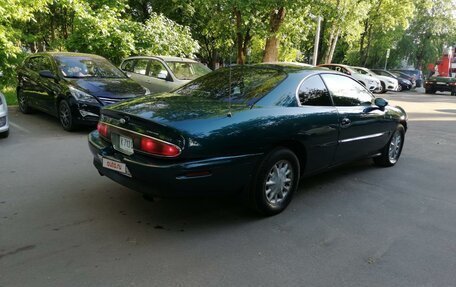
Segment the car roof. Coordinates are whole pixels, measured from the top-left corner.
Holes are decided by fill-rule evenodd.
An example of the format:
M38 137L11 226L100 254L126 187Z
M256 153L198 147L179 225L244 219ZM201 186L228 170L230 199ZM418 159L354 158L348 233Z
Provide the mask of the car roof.
M356 66L350 66L354 69L369 70L368 68Z
M83 53L73 52L41 52L39 53L35 53L30 55L29 57L37 56L42 55L48 55L54 57L83 57L100 58L104 58L104 57L94 54Z
M125 59L123 61L131 59L145 59L143 58L152 59L159 59L166 62L185 62L198 63L195 60L187 58L170 56L133 56Z
M317 67L304 65L300 65L295 63L280 62L276 62L278 63L264 63L245 65L243 66L258 67L267 67L279 70L282 70L288 73L306 72L317 71L331 71L327 69L322 67Z
M321 64L317 66L321 67L332 66L337 66L345 68L345 69L353 71L353 68L351 66L342 64L336 64L330 63L332 64Z
M349 68L350 66L342 64L337 64L332 63L328 64L321 64L317 66L338 66L342 67Z
M345 74L335 71L322 67L295 65L288 63L259 63L257 64L233 65L232 64L231 68L236 69L244 68L245 69L257 69L261 68L266 69L272 69L283 72L289 75L294 75L299 77L304 76L309 76L313 74L324 73L328 73L341 75L345 75ZM224 67L220 69L228 69L231 67Z
M265 62L260 64L271 65L285 66L294 67L316 67L314 66L309 64L297 62Z

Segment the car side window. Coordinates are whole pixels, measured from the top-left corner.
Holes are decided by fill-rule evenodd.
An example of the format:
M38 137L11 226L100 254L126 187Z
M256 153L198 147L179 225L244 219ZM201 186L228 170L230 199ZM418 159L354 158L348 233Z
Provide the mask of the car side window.
M39 70L39 58L41 57L32 57L34 58L30 58L27 60L26 67L36 72L40 71Z
M47 57L40 57L40 71L47 70L52 72L53 70L51 62L49 58Z
M138 74L145 75L146 75L147 69L147 68L149 61L148 59L138 59L135 64L133 70L133 72Z
M40 56L36 56L38 57L29 58L26 63L27 68L28 68L36 72L41 72L39 71L47 70L52 71L52 65L50 61L47 57Z
M312 76L304 81L299 88L298 93L299 100L301 105L306 106L333 106L328 92L325 85L319 75L314 75L316 76Z
M149 72L149 76L156 77L154 78L166 79L168 76L168 72L165 67L160 61L156 60L151 60L151 63Z
M123 62L121 69L124 71L129 72L133 72L134 70L133 71L134 65L134 60L127 60Z
M370 92L364 87L356 81L348 77L339 75L331 74L323 74L322 77L327 87L330 92L335 106L354 106L371 105L374 98Z

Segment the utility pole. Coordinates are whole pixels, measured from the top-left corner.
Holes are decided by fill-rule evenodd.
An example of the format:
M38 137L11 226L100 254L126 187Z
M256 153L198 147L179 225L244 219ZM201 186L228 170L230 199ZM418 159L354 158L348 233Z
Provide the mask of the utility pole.
M387 65L388 59L390 55L390 49L387 49L386 57L384 70L388 69L387 68Z

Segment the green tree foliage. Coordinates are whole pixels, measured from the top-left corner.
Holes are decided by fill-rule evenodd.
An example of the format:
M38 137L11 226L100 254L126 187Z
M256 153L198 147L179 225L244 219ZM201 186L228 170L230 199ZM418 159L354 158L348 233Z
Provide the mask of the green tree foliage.
M12 75L13 68L23 56L27 50L31 52L58 50L66 50L99 54L106 57L114 62L119 63L121 59L130 55L143 54L153 54L183 56L192 57L199 48L198 42L192 38L190 29L152 11L140 22L133 18L128 5L122 1L80 0L0 0L0 69L8 75Z
M165 17L152 12L144 23L131 20L123 16L125 12L124 8L115 8L105 5L97 9L92 9L83 5L76 5L75 10L74 29L66 42L66 49L74 51L93 53L105 56L117 64L124 58L130 55L164 55L187 56L191 57L198 48L197 42L192 39L189 29L180 25Z
M375 67L383 66L387 49L391 49L389 67L398 66L405 62L418 67L434 62L440 57L443 45L456 45L454 0L261 0L118 0L0 0L0 69L8 75L13 75L14 66L19 62L25 51L34 52L48 50L67 50L100 54L118 64L123 57L140 54L155 54L181 56L196 56L213 68L232 62L245 63L282 60L291 61L299 58L308 60L314 47L315 23L311 15L323 17L319 62L338 62Z
M35 20L34 15L35 12L46 9L47 1L27 0L0 0L0 70L4 72L6 80L10 80L10 77L7 76L13 73L15 65L20 61L22 52L20 41L25 35L22 29L24 23Z
M413 18L409 27L403 32L403 36L398 43L394 52L398 58L406 60L408 64L425 69L427 64L434 63L441 58L444 45L452 46L456 46L456 35L455 5L454 1L448 0L419 0L415 2L416 8L416 17Z

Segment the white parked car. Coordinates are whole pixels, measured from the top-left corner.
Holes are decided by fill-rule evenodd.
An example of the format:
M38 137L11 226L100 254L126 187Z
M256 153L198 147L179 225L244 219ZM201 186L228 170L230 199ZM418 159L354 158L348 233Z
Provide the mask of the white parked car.
M9 129L8 114L8 110L7 106L6 99L2 93L0 91L0 138L6 138L9 134ZM3 75L1 71L0 73L0 77L4 76Z
M160 56L137 56L127 58L121 63L120 68L123 71L132 79L141 85L149 89L151 93L169 92L195 79L211 72L209 68L198 62L190 59L176 57Z
M380 80L374 77L367 75L362 74L358 72L349 66L345 65L337 64L321 64L323 65L318 65L319 67L323 67L343 73L349 75L359 82L367 88L372 92L380 92L382 88Z
M376 74L376 73L367 68L361 67L351 67L355 70L360 73L364 75L368 75L376 78L380 80L381 82L382 88L381 93L385 93L387 91L398 91L399 89L399 83L397 79L390 77Z

